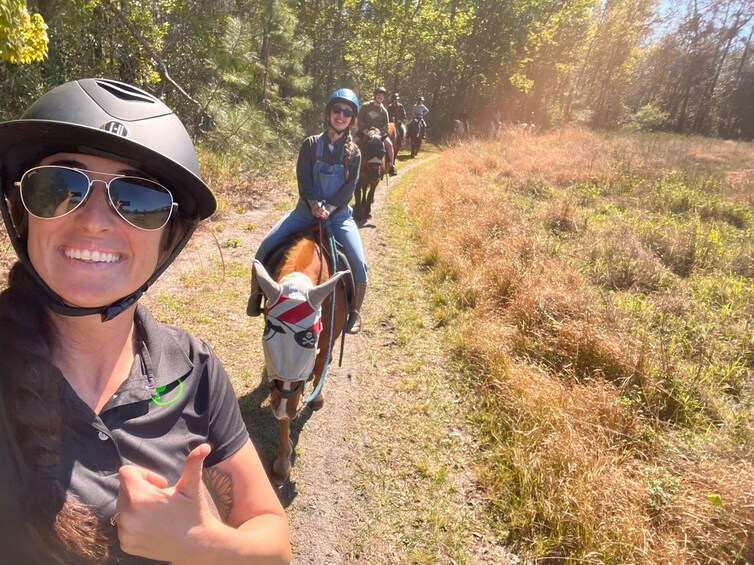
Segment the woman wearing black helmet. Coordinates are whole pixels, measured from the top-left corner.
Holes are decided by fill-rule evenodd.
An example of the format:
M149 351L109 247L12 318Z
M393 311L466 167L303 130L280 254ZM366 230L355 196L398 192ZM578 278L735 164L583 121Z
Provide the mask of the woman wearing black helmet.
M364 104L358 113L359 142L366 131L373 128L378 128L384 137L383 142L385 146L386 154L388 162L388 174L395 177L398 173L394 164L394 148L391 140L388 135L388 125L390 118L388 111L383 104L387 92L384 87L377 87L374 91L373 96L373 100Z
M361 155L351 136L351 127L359 110L359 100L351 89L339 89L332 93L325 108L325 128L323 133L305 138L301 146L296 168L299 196L297 207L288 213L266 234L255 255L256 260L263 262L274 249L291 235L304 230L317 219L328 220L336 240L342 244L353 275L355 290L345 331L349 333L358 333L361 327L360 310L365 296L368 270L363 251L360 235L349 205L354 193L359 174ZM261 314L262 293L252 269L251 292L247 309L247 315L256 316Z
M0 161L3 194L0 210L19 259L0 298L0 386L4 400L0 410L11 431L14 476L2 485L3 490L20 489L22 529L40 550L54 563L248 562L285 563L291 559L287 520L251 443L225 371L208 345L180 330L159 323L137 301L187 243L198 222L215 212L215 198L199 176L195 150L181 122L162 102L142 90L111 80L85 79L64 84L41 97L20 119L0 124Z

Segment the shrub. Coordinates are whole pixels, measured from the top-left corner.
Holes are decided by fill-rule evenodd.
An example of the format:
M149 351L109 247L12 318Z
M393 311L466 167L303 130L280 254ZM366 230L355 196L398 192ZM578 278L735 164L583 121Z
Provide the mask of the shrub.
M652 104L647 104L630 116L624 126L627 131L655 131L660 130L667 121L669 117L669 113L660 110Z

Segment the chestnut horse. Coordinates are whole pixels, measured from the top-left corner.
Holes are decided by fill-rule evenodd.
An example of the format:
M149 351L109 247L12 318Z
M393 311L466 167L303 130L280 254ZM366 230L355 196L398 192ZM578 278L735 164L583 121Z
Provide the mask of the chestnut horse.
M395 133L395 138L393 142L394 146L394 160L397 161L398 154L401 148L402 148L402 144L405 139L406 132L406 128L402 121L394 121Z
M395 149L397 141L397 134L394 122L389 122L388 127L388 133L383 136L377 128L372 128L363 134L358 144L361 154L361 164L359 176L355 191L355 202L353 215L356 222L362 224L371 217L371 207L374 201L375 190L380 181L387 171L387 158L385 146L383 140L389 136Z
M324 395L319 385L330 359L331 347L345 326L347 308L344 284L336 284L347 271L339 271L331 276L331 268L321 245L309 234L294 240L271 277L262 264L255 260L254 266L260 286L266 299L263 344L267 374L271 381L271 408L279 424L279 444L276 458L272 467L272 482L282 484L290 475L293 448L290 438L291 421L309 401L313 410L318 410L324 405ZM315 398L303 399L304 384L313 377L313 393L319 391ZM333 290L335 299L334 312L332 308Z

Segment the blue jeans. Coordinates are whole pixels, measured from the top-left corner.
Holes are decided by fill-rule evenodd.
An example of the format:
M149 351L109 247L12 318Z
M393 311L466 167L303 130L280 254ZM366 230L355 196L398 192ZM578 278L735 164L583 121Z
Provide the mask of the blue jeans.
M344 248L344 252L350 264L354 282L367 282L367 276L368 266L365 260L359 230L352 216L350 206L332 213L328 219L329 224L335 238ZM309 210L307 204L300 201L296 208L287 213L265 236L254 257L261 262L269 253L292 234L305 230L314 222L314 217Z

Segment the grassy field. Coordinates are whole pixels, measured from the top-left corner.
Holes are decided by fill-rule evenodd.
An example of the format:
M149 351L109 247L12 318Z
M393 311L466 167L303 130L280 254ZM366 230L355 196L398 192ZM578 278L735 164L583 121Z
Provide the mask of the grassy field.
M361 514L349 562L368 564L502 563L508 548L526 563L754 563L754 206L754 148L750 144L663 135L600 135L577 128L531 136L504 130L496 140L468 141L405 175L391 190L386 214L379 224L386 241L380 257L369 257L374 279L367 301L367 332L373 349L365 363L382 368L364 389L353 464L358 470ZM263 321L244 316L250 256L270 224L296 200L291 177L253 179L253 191L219 158L202 157L220 203L219 211L144 300L160 319L185 328L210 341L229 371L245 414L265 414L254 439L274 441L275 429L268 412L258 409L266 397L258 339ZM0 271L10 263L13 253L5 236L0 237Z
M528 559L557 563L754 563L754 377L754 218L754 148L751 144L664 135L600 135L579 129L567 129L530 137L514 131L502 131L496 140L465 143L451 150L404 197L433 296L437 323L452 329L453 347L462 363L482 447L478 474L495 519L506 526L508 543Z

